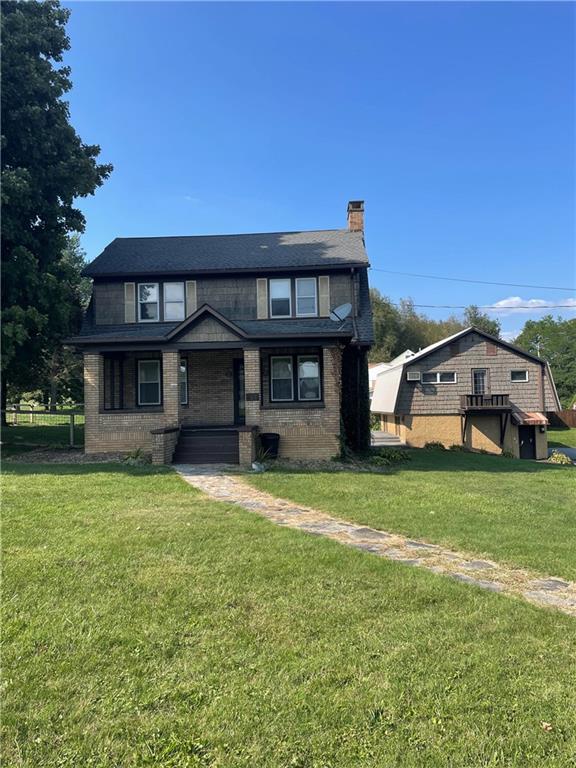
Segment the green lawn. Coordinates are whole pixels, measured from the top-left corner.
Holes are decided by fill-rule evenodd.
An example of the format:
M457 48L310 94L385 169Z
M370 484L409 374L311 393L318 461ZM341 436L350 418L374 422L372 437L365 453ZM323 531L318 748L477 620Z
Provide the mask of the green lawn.
M274 471L252 477L251 482L259 488L285 498L322 509L345 519L441 544L555 575L576 579L576 472L573 467L549 465L482 455L439 451L412 450L410 461L385 474L331 473L292 473Z
M3 554L3 764L32 767L90 767L337 768L399 766L403 768L567 767L576 748L573 714L576 705L574 621L566 616L348 548L331 541L282 528L235 506L209 502L169 471L105 465L5 466Z
M6 426L1 428L2 451L4 455L11 455L38 447L47 447L60 448L69 446L69 421L66 417L65 423L34 423L24 422L14 425ZM82 447L84 443L84 416L77 416L81 423L75 422L74 437L76 447ZM55 417L45 417L46 422L53 418L61 422L63 418Z
M551 428L548 430L549 442L549 447L556 447L565 446L568 447L576 447L576 428L567 429Z

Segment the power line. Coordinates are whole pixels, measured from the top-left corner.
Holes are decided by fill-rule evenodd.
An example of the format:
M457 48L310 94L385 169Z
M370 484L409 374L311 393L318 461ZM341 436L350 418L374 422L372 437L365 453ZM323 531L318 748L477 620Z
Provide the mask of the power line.
M570 288L555 286L547 286L528 284L519 284L502 282L498 282L450 277L400 272L372 267L371 270L385 273L419 278L450 281L488 285L511 287L531 288L535 289L556 290L575 292L576 288Z
M500 305L475 305L478 309L485 310L515 310L517 309L536 310L568 308L576 310L576 304L563 305L555 304L549 305L540 305L536 306L530 305L516 305L512 306ZM410 306L421 308L463 309L467 309L469 305L442 305L420 304L409 302ZM389 302L397 306L403 306L398 302Z

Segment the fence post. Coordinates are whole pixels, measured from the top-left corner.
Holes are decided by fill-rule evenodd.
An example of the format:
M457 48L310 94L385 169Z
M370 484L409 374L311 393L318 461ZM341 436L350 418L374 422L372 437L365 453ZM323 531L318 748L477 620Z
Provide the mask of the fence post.
M70 415L70 447L74 447L74 415L72 412Z

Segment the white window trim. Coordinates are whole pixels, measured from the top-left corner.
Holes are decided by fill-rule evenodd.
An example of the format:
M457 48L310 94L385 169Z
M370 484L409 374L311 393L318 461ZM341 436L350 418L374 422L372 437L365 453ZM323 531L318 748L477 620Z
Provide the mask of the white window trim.
M295 278L295 292L296 314L297 317L318 317L318 285L316 277L307 277L303 278ZM302 313L298 312L298 284L305 280L314 280L314 304L315 308L313 313ZM303 297L306 298L311 298L309 297Z
M180 405L185 406L189 405L188 368L188 359L184 357L180 358L179 365L179 382L178 380L179 388L179 401ZM180 387L182 382L180 380L180 367L184 364L185 372L185 398L183 401L180 394Z
M436 384L449 385L458 384L458 377L457 372L451 371L429 371L427 372L422 372L421 381L422 385L432 385ZM454 375L454 381L440 381L440 373L447 374L449 373ZM433 374L437 377L435 381L425 381L424 376Z
M137 303L138 307L137 314L137 318L138 322L147 323L160 321L160 298L159 283L147 282L143 282L137 284ZM140 299L140 292L139 290L140 286L155 286L157 294L157 319L142 319L140 311L141 304L150 303L154 302L142 302Z
M511 383L527 383L529 380L529 371L526 369L515 369L510 371L510 379ZM512 374L515 373L519 373L521 372L525 374L525 378L520 380L519 379L515 380L512 378Z
M180 322L186 318L186 294L185 283L182 281L169 281L163 283L163 301L164 319L168 322ZM182 317L174 319L166 320L166 303L175 303L173 304L181 303L183 308ZM166 287L171 285L177 285L181 286L182 290L182 301L180 302L171 301L167 302L166 295Z
M292 318L292 282L291 278L276 278L274 279L269 279L268 291L269 305L269 317L275 319ZM289 292L288 296L289 304L289 313L284 315L274 314L272 311L272 293L271 286L273 282L288 282L289 286Z
M311 354L307 355L297 355L297 369L296 373L297 383L297 393L299 402L317 402L322 400L322 385L321 376L320 357L316 354ZM299 367L301 358L316 358L318 369L318 386L319 396L316 398L300 398L300 382Z
M293 367L294 361L292 355L278 355L270 357L270 370L269 374L270 378L270 402L294 402L294 372ZM291 398L276 398L273 396L274 390L273 384L274 380L273 375L273 369L274 361L279 359L284 360L289 360L292 371L292 375L290 379L291 383Z
M149 358L147 359L143 358L138 360L138 370L137 393L138 406L148 406L161 405L162 399L161 365L159 360L155 358ZM158 392L159 398L157 402L148 402L142 403L140 393L141 379L141 375L140 371L142 363L148 363L153 362L157 364L158 376L158 382L145 382L148 383L158 383Z

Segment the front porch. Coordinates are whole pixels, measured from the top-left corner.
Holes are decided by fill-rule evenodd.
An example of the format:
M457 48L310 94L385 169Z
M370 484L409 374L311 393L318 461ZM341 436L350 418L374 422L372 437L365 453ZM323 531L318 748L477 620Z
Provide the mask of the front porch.
M336 346L308 346L293 341L289 346L236 345L191 349L185 345L168 348L113 349L85 352L86 452L91 453L110 451L129 452L139 449L151 454L154 463L205 463L218 462L250 465L256 456L258 432L271 431L281 434L281 455L293 458L327 458L336 454L339 448L341 349Z

